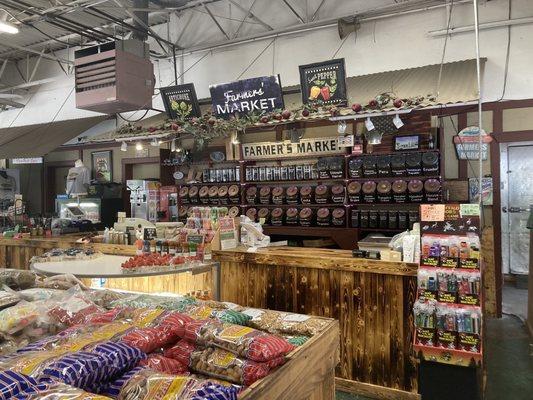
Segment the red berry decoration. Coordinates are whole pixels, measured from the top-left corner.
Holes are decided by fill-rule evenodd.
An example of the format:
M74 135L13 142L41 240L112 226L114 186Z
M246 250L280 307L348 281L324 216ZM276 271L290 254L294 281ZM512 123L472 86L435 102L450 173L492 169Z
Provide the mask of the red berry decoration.
M210 117L208 121L209 125L213 126L216 122L216 119L212 117L211 119Z
M369 107L373 108L377 108L378 107L378 103L377 100L373 99L371 100L370 100L368 104L369 106Z
M152 126L148 128L148 131L151 132L155 132L156 130L156 128Z
M281 118L283 118L281 114L278 113L274 115L274 119L278 120L279 121L283 119Z
M403 106L403 101L400 99L395 99L393 103L393 104L395 108L399 108Z
M332 107L330 110L330 114L331 116L335 116L338 115L338 109L336 107Z
M307 117L311 114L310 113L308 109L306 109L302 110L302 113L301 113L303 117Z
M353 105L352 103L352 109L354 112L358 112L362 110L362 105L358 103L354 103Z
M285 119L289 119L291 115L291 112L288 110L284 110L282 113L282 118Z
M269 118L267 116L263 116L260 118L260 122L265 124L266 123L270 122L269 121Z
M177 131L179 129L179 125L175 123L171 124L171 129L175 131Z

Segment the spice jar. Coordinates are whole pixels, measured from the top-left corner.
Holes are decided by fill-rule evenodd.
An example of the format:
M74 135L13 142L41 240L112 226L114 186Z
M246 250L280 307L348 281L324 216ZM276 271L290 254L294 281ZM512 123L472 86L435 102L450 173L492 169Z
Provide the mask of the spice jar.
M224 205L228 204L228 187L224 185L225 186L221 186L218 188L218 192L219 204Z
M286 210L286 219L285 221L286 225L297 225L298 221L298 211L296 208L292 208L292 207Z
M434 176L439 175L439 153L435 152L427 152L422 155L422 171L425 176L432 175Z
M373 156L365 156L363 160L363 176L366 177L376 177L377 175L377 157Z
M239 207L235 206L233 206L229 208L228 212L228 216L232 218L238 217L240 214L240 212Z
M260 204L270 204L271 198L271 188L268 186L263 186L265 187L261 187L259 193L259 200Z
M257 201L257 196L258 192L257 187L253 186L246 188L246 195L245 193L246 201L249 204L255 204Z
M361 183L357 181L353 181L348 184L347 189L349 202L353 203L357 203L361 202Z
M239 204L240 202L240 190L238 185L230 185L228 189L228 194L229 202L232 204Z
M317 212L317 225L320 226L330 226L330 212L328 208L319 208Z
M333 210L332 215L332 225L338 227L345 226L345 218L346 212L344 208L337 208Z
M194 186L189 189L189 199L190 203L195 204L197 204L199 201L198 195L199 189L197 186Z
M329 167L328 162L326 158L319 158L317 162L317 167L318 175L320 179L327 179L331 177L329 173Z
M345 195L345 190L343 185L339 184L336 184L331 187L331 199L332 203L344 203Z
M385 177L390 176L391 172L391 156L387 155L383 155L378 157L377 162L377 168L378 176Z
M271 224L275 226L279 226L283 225L283 209L279 208L274 208L271 213Z
M394 176L405 176L406 174L405 158L405 154L399 153L401 154L394 154L391 158L391 175Z
M421 153L416 152L418 153L411 153L406 156L406 161L405 159L407 175L410 176L418 176L422 174L422 160Z
M377 183L377 191L378 201L383 203L387 203L392 201L392 186L390 182L386 180L383 180Z
M302 204L311 204L312 202L313 190L311 186L303 186L300 190L300 200Z
M299 225L307 227L312 225L313 213L312 209L307 207L301 210L299 214Z
M199 190L199 200L201 204L208 204L209 202L208 191L209 193L209 187L207 186L202 186Z
M257 209L255 208L250 208L246 211L246 215L252 222L256 222L257 220Z
M325 185L320 185L316 187L315 192L315 202L318 204L323 204L328 203L329 193L329 188Z
M424 183L424 189L426 197L426 201L431 202L436 202L440 201L440 196L441 184L439 180L437 179L427 179Z
M208 193L209 197L209 203L214 205L218 204L218 188L215 186L211 186Z
M284 188L280 186L277 186L272 189L272 203L275 204L283 204L285 195L284 194Z
M188 204L189 202L189 198L188 196L189 192L189 188L186 186L182 186L179 191L179 195L180 203L183 204Z
M413 179L408 182L408 193L409 201L414 202L422 202L423 200L423 191L424 185L422 181L418 179Z
M393 200L397 203L405 203L407 200L407 182L404 180L395 180L392 184Z
M298 204L298 187L296 186L289 186L286 191L286 200L287 204Z
M375 202L375 194L377 185L376 182L372 181L368 181L364 183L363 183L362 187L363 197L364 202L368 203L372 203Z
M270 210L267 208L260 208L258 212L258 218L261 223L265 224L269 224L270 222Z
M352 158L349 162L349 174L350 178L359 178L363 177L363 172L362 168L363 164L363 160L362 156L357 158Z

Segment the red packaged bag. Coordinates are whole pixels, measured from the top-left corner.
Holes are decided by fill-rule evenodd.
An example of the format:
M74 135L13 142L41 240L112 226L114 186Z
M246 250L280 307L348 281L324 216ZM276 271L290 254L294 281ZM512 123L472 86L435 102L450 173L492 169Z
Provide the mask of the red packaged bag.
M74 325L85 323L90 316L96 313L99 313L105 311L103 309L97 306L83 295L79 295L77 294L57 303L55 306L48 311L48 315L60 323L68 327Z
M135 329L126 334L122 339L123 342L146 353L150 353L157 349L173 343L179 338L167 328L158 327L156 328L151 328Z
M209 345L216 346L242 357L255 361L263 362L273 360L284 356L295 348L295 347L280 336L270 334L248 327L231 324L225 324L211 320L192 321L186 326L184 338L199 345Z
M188 315L178 312L172 312L163 318L159 325L159 326L170 330L176 337L183 338L185 332L185 328L187 324L193 321L193 318Z
M169 349L165 350L165 356L173 358L182 363L186 360L191 370L208 376L238 384L243 384L248 386L268 375L271 368L267 363L262 363L240 358L234 354L220 348L208 347L204 348L196 345L185 340L181 340L176 345ZM280 361L278 358L278 366Z
M188 373L188 369L187 364L184 364L179 361L178 360L166 357L160 354L151 354L146 359L139 361L139 366L147 367L155 371L164 373L173 374L183 374Z

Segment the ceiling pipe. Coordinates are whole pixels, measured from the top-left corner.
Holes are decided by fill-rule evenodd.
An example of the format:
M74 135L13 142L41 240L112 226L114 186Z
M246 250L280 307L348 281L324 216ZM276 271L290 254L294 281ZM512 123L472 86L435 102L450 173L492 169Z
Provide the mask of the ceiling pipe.
M148 15L148 11L133 11L133 13L136 18L133 19L133 25L135 28L132 33L132 38L140 41L145 42L148 38L148 31L146 27L149 26ZM147 9L149 4L149 0L133 0L133 7L140 9Z

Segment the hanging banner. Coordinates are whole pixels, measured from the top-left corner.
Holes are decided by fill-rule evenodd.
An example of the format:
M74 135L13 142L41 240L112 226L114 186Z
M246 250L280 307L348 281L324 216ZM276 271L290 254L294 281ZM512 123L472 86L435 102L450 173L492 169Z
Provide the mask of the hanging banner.
M304 104L316 102L320 102L326 105L347 105L345 63L344 59L334 59L334 60L318 63L303 65L299 67L302 98Z
M479 132L479 127L475 126L470 126L460 131L457 136L454 136L453 141L455 145L458 159L461 160L478 160L480 155ZM488 156L489 144L493 139L483 130L481 132L482 139L481 150L481 156L482 160L486 160Z
M241 145L243 160L255 160L265 158L276 158L295 157L305 155L322 155L341 154L345 153L345 149L339 141L339 137L328 137L324 138L301 139L297 144L290 141L275 142L246 143Z
M284 108L282 89L279 75L267 76L242 80L234 82L215 85L209 85L211 95L213 112L217 117L228 118L233 115L244 115L252 113L260 114L263 112L270 112L274 110Z
M167 114L171 119L183 119L187 120L193 117L200 117L201 113L194 86L195 85L191 83L186 84L161 88L160 91Z

